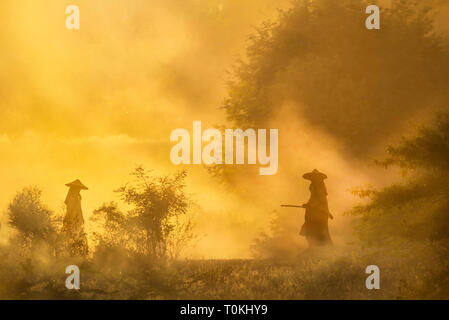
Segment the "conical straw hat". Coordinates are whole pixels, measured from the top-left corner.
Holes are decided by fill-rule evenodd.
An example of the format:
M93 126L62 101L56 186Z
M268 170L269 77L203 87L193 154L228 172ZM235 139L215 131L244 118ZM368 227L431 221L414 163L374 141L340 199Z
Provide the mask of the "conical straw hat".
M84 190L88 190L88 188L78 179L72 182L65 184L66 186L71 187L77 187Z
M323 180L327 178L327 175L321 172L320 172L316 169L315 168L312 172L306 173L303 176L304 179L312 181L315 180Z

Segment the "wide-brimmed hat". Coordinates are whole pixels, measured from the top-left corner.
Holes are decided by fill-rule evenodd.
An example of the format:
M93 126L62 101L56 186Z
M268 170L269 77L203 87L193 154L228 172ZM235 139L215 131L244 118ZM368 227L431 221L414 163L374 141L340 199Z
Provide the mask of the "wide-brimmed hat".
M320 172L316 169L315 169L311 172L305 173L303 176L304 179L312 181L317 180L323 180L327 178L327 175L321 172Z
M78 179L72 182L65 184L66 186L71 187L77 187L84 190L88 190L88 188Z

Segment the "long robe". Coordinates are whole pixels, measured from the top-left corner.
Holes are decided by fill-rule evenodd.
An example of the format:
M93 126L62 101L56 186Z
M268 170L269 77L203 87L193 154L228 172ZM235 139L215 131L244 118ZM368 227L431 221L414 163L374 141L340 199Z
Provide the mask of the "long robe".
M323 181L313 181L310 186L311 195L309 200L305 205L306 209L305 216L305 222L301 229L300 234L306 237L310 246L318 246L332 243L328 228L328 220L330 213L328 207L326 188Z
M65 200L66 208L66 214L63 222L65 231L72 234L76 234L80 233L83 229L84 222L81 205L81 196L79 192L81 190L76 188L70 187L69 191Z
M80 189L75 187L70 187L69 191L65 200L66 208L66 214L63 221L63 230L68 244L68 248L70 255L75 256L85 256L88 252L87 238L83 228L84 222L81 205L81 200Z

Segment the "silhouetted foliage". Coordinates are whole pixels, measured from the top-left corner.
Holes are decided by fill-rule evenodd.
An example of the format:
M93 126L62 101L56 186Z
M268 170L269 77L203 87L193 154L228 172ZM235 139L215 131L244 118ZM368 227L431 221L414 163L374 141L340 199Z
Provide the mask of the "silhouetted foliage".
M366 157L371 149L381 143L417 112L443 107L449 103L449 57L446 40L437 36L432 30L431 11L418 1L392 1L392 8L383 8L381 15L381 30L375 31L365 29L365 8L374 1L355 0L324 0L316 1L300 0L293 7L282 14L278 22L264 25L250 38L251 42L247 50L247 60L239 62L229 83L229 95L223 104L229 118L239 127L263 127L276 116L276 112L285 102L294 107L299 116L306 118L313 125L323 129L343 143L352 155Z
M424 288L435 288L428 297L442 297L449 291L449 278L447 272L449 268L449 204L449 194L448 190L449 178L448 169L449 113L440 113L435 121L431 124L421 127L414 137L403 138L401 143L388 149L389 155L386 160L380 163L386 165L397 165L403 168L413 169L402 184L396 184L380 190L373 190L364 194L370 199L368 203L355 207L350 213L358 217L354 225L356 234L362 245L369 247L382 248L384 255L388 249L394 252L393 261L402 259L403 263L414 263L424 268L420 276L425 283Z
M385 166L392 165L397 165L405 169L422 168L439 171L438 172L446 175L449 170L449 113L439 112L432 126L421 126L416 136L412 138L403 138L400 144L396 146L392 146L388 148L388 155L387 159L379 163Z
M132 208L125 212L119 210L116 203L105 204L94 212L97 221L99 217L103 219L104 233L96 234L101 244L111 247L119 247L154 258L178 257L180 251L193 237L191 220L186 216L193 203L185 191L185 184L186 172L182 171L172 176L152 177L141 167L137 167L132 174L136 181L132 184L127 184L117 190L123 202Z
M55 245L54 241L57 235L56 230L52 222L52 212L42 203L41 198L42 191L40 189L33 187L28 187L18 192L8 207L9 224L16 230L23 247L26 248L35 247L44 243L52 247Z
M300 226L300 221L299 216L305 213L301 210L300 212L275 211L272 220L271 220L268 232L262 232L252 245L252 251L255 258L270 259L289 259L296 258L304 251L305 247L301 243L301 237L299 234Z

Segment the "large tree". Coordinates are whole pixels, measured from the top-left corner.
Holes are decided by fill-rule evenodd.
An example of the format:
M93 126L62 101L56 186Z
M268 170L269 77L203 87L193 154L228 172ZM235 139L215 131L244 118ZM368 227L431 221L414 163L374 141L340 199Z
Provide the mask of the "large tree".
M447 49L448 42L434 33L432 27L432 10L418 1L402 0L393 1L390 8L381 8L381 30L368 30L365 26L365 9L373 1L355 0L322 0L318 1L298 0L291 9L281 14L278 22L264 25L251 37L246 59L239 62L229 83L229 95L224 104L228 118L240 127L263 127L276 116L276 112L286 101L293 105L298 114L304 117L313 125L322 129L336 137L353 156L365 156L387 137L394 133L414 115L446 106L449 101L449 57Z

